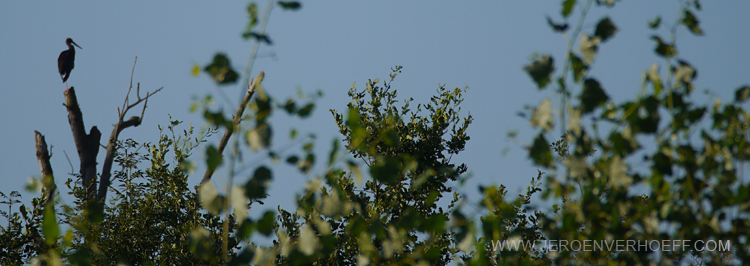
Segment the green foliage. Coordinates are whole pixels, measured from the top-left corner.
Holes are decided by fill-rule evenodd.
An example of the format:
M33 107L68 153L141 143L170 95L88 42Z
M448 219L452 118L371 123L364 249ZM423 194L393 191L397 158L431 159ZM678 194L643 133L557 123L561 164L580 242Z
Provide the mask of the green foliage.
M346 115L331 110L345 142L347 151L369 167L372 179L358 186L351 177L360 169L355 164L347 163L349 171L333 168L307 185L305 193L298 199L298 209L295 213L281 210L276 234L280 241L274 247L280 251L276 263L305 264L312 262L337 265L354 263L397 264L416 263L447 264L459 251L453 241L455 236L447 224L459 196L454 193L447 210L437 204L441 198L452 193L449 183L459 181L467 166L450 164L450 156L461 152L469 138L465 133L473 117L461 118L459 114L463 90L438 87L438 93L428 104L418 104L415 110L410 109L411 99L398 106L396 89L391 89L390 81L379 85L377 80L367 82L366 90L358 91L353 87L348 94L351 98ZM391 83L400 71L401 67L395 67L391 76ZM337 158L332 151L331 160ZM332 160L329 165L336 165Z
M655 34L657 61L644 70L643 91L633 99L618 103L609 97L601 81L589 74L601 44L614 39L618 28L609 17L599 19L595 27L582 32L583 22L593 2L611 9L616 1L588 0L582 5L579 20L571 34L559 74L550 55L536 56L525 69L539 89L554 86L561 102L558 113L547 98L531 109L531 125L538 130L527 148L531 162L540 168L523 194L511 196L504 185L479 187L480 201L472 203L453 189L466 180L467 165L451 163L452 156L462 152L469 138L466 131L474 118L460 115L464 89L439 87L429 102L412 107L413 98L400 103L392 83L402 67L394 68L388 82L369 80L362 91L353 86L348 94L352 100L342 112L330 110L343 139L343 150L336 139L332 142L326 169L320 174L311 174L316 159L314 137L301 138L294 128L289 135L302 154L285 153L287 148L273 149L272 111L280 109L292 116L307 118L314 112L316 98L303 95L278 102L260 88L241 120L250 124L235 124L221 112L211 111L212 97L206 97L192 108L202 107L205 121L215 130L227 130L245 138L245 150L269 152L261 159L283 160L312 178L298 198L296 210L266 211L258 217L248 217L249 209L267 196L267 186L273 179L272 167L256 164L246 183L236 186L231 183L223 193L210 182L190 190L186 180L192 152L203 141L203 136L194 138L192 128L175 135L179 121L171 121L156 144L139 144L131 140L120 143L116 162L122 167L114 176L118 183L110 202L88 202L78 180L71 178L66 183L77 200L72 206L41 203L41 197L32 200L32 209L24 206L13 212L19 193L1 194L0 214L9 221L0 233L0 265L17 265L23 263L47 264L106 265L121 263L137 265L354 265L443 265L452 263L462 265L697 264L735 264L750 260L747 233L750 228L750 185L738 177L750 155L749 114L741 104L750 98L750 87L743 85L735 91L734 101L701 105L690 98L698 71L675 49L675 32L682 27L697 36L704 34L696 16L701 4L696 0L684 2L667 41ZM730 251L699 250L697 245L669 250L586 250L543 248L516 249L499 246L501 241L539 244L546 240L587 241L730 241ZM213 170L221 166L234 167L242 158L238 141L226 164L218 148L208 145L205 165ZM238 78L226 56L216 59L205 69L219 85L226 83L230 70ZM248 6L250 21L245 34L261 42L271 42L252 30L260 24L255 3ZM575 0L563 0L561 15L567 20L577 5ZM255 234L274 237L272 245L260 246L252 241ZM567 32L569 23L557 24L547 17L548 24L557 32ZM301 6L296 2L277 2L281 8L295 10ZM551 208L531 203L539 193ZM563 133L559 139L548 136L557 124ZM648 25L657 30L662 20L658 17ZM229 173L240 173L249 167L244 166Z
M13 191L7 195L0 191L0 205L7 205L7 210L0 210L0 216L4 217L7 221L7 226L0 225L0 265L20 265L23 263L29 263L30 259L45 252L49 247L44 242L41 230L42 218L44 211L40 198L36 198L32 200L32 208L28 209L25 205L21 205L17 208L18 212L13 211L14 205L18 206L17 203L22 203L19 199L22 195L17 191Z
M737 165L742 165L749 156L747 125L750 115L738 104L747 98L749 89L742 87L735 92L735 103L723 104L717 99L712 106L703 106L692 102L690 98L698 71L677 53L674 36L678 27L672 28L669 42L656 35L651 38L657 42L655 53L666 61L667 76L660 75L658 63L653 65L644 74L644 86L652 85L635 99L618 104L612 103L601 84L586 73L602 41L610 39L617 28L608 17L598 23L593 36L583 33L580 49L586 60L579 59L571 49L565 65L570 67L574 77L572 85L565 83L566 70L558 80L563 92L571 88L580 88L577 104L564 101L560 109L561 117L570 112L570 123L560 125L565 134L550 146L557 154L551 153L543 135L550 129L531 121L540 131L530 149L530 157L540 166L551 172L542 191L546 200L556 202L553 213L537 212L539 229L546 239L609 241L615 240L657 241L691 240L689 247L665 251L644 249L627 249L616 252L602 251L549 250L533 260L552 258L555 264L606 264L615 261L627 264L673 264L686 263L722 264L748 260L747 238L738 236L748 228L747 192L750 185L740 179ZM703 35L693 10L700 6L697 1L688 1L681 9L680 25L695 35ZM731 244L731 249L724 251L701 250L696 241L720 241ZM658 18L649 23L650 28L657 28L662 20ZM591 119L590 129L579 122L587 118ZM610 131L599 137L601 129ZM555 154L557 160L545 159ZM648 165L646 169L632 165Z
M219 53L215 55L212 63L208 65L204 68L204 71L211 76L216 83L222 85L231 84L236 82L239 76L237 72L232 69L229 59L225 54Z
M116 160L124 168L115 175L120 182L119 189L113 189L116 193L102 212L105 216L99 221L90 219L71 223L73 227L78 229L80 234L95 237L78 243L72 248L81 250L90 249L94 252L93 261L97 264L107 264L122 262L133 265L155 264L162 265L183 265L187 263L221 265L220 256L222 222L220 218L204 211L196 191L188 186L186 173L179 168L179 162L187 160L193 150L203 141L203 137L192 139L193 129L185 130L180 137L174 133L181 121L172 121L162 134L158 143L140 145L130 139L122 144ZM215 244L201 246L195 245L195 240L202 237ZM229 245L232 250L237 250L238 241L231 237ZM83 202L78 208L86 214L86 207L88 203ZM138 170L143 162L149 165L145 170ZM230 224L234 225L234 217L229 215ZM167 156L172 153L171 163ZM143 149L147 154L140 154Z
M524 68L529 74L537 85L539 89L543 89L550 81L551 74L554 70L554 61L552 57L548 55L545 55L536 59L529 65Z

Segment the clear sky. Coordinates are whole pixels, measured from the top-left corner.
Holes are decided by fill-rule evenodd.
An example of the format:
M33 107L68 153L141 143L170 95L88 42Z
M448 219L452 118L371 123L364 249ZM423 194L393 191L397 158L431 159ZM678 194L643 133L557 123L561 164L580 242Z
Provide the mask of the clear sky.
M529 143L535 133L526 120L514 115L526 105L536 105L545 97L553 97L551 90L539 92L523 69L532 53L551 53L560 70L567 38L553 32L546 24L545 15L561 21L559 1L476 1L472 2L394 1L303 1L301 11L273 10L267 32L275 44L261 47L252 75L265 70L264 88L278 99L294 96L297 87L311 93L317 89L324 92L311 118L302 122L286 119L279 111L272 120L276 134L275 147L284 145L289 127L317 134L318 161L323 164L333 138L340 137L328 109L344 110L349 100L346 93L355 81L361 90L368 79L387 78L393 65L405 66L393 85L402 99L414 97L415 103L427 102L439 85L469 87L462 110L476 119L468 131L471 138L465 151L452 161L467 164L473 179L459 191L467 195L477 194L477 184L505 184L513 193L522 191L536 173L522 145ZM1 1L0 6L0 85L4 91L0 101L0 122L0 191L22 190L29 177L41 175L35 156L33 130L39 130L54 147L52 161L59 188L72 170L63 152L67 152L77 173L79 163L63 102L64 87L56 70L56 58L65 48L64 39L71 37L84 49L77 49L75 67L68 83L75 86L87 128L96 125L103 133L103 144L117 118L117 106L122 106L135 56L139 57L134 78L145 92L165 88L150 100L143 126L125 129L120 138L133 138L141 142L158 141L157 124L167 125L168 116L202 126L201 116L188 112L191 99L218 91L208 76L192 77L189 72L194 63L206 65L216 52L227 52L236 71L243 71L253 44L240 38L247 21L245 1L154 2L150 1L53 2ZM728 101L737 87L750 83L750 1L703 1L703 11L696 13L706 36L696 37L682 29L677 33L679 55L699 70L695 86L700 90L709 89ZM679 1L622 1L614 8L592 8L582 31L592 33L599 17L610 16L619 29L613 39L602 45L590 74L598 79L615 103L634 98L640 89L641 75L652 63L664 64L653 52L654 44L649 38L654 32L668 38L664 27L655 32L647 28L647 22L660 14L665 25L671 25L677 16ZM267 205L259 209L292 208L294 196L311 177L277 166ZM240 84L220 88L233 98L239 95ZM507 130L520 130L519 143L507 142ZM223 187L224 170L219 170L218 187ZM694 97L704 104L709 100L698 92ZM196 184L200 181L200 171L189 179ZM202 165L202 148L194 159ZM325 171L320 165L313 170L314 175ZM35 195L23 191L25 202ZM219 101L227 111L236 108ZM580 4L569 22L577 18ZM100 151L99 170L105 152ZM505 156L500 152L508 146L509 150ZM258 2L261 11L267 2ZM73 200L63 197L65 204Z

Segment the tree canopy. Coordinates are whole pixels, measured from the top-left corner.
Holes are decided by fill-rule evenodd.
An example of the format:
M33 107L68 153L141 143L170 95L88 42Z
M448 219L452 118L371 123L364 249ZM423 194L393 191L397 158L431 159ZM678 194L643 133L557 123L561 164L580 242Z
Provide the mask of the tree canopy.
M590 0L563 0L559 18L546 17L552 32L568 36L564 59L547 53L535 54L523 69L545 96L538 104L520 112L536 132L524 147L537 171L529 174L530 182L524 194L512 196L504 185L479 185L480 200L473 203L454 189L466 182L469 165L452 160L471 141L468 131L474 119L462 102L469 89L439 85L430 99L401 99L393 82L406 69L396 64L387 78L366 80L363 86L354 84L348 92L351 101L330 112L343 141L333 139L330 153L323 157L314 152L315 138L293 130L289 135L299 153L274 148L273 114L282 113L299 120L309 118L321 93L301 94L297 98L278 100L262 88L263 72L252 79L252 62L243 72L235 70L228 54L217 53L211 62L193 67L193 75L207 74L217 85L247 88L235 113L211 108L212 95L194 102L190 109L202 114L207 126L198 131L175 118L159 129L159 139L153 143L119 138L119 131L141 124L150 94L140 97L140 83L135 86L138 100L130 104L127 97L106 148L107 154L101 173L96 171L99 131L95 126L86 134L74 89L66 93L66 104L81 158L93 150L93 162L81 163L80 174L73 174L64 182L75 201L71 206L57 203L58 191L43 134L38 132L36 149L43 175L36 185L43 192L28 206L19 204L19 192L0 193L1 214L8 222L0 227L0 265L116 265L352 265L458 265L699 264L740 264L749 260L748 235L750 228L750 184L741 177L750 154L747 129L750 116L743 106L750 96L750 86L738 84L734 99L704 104L693 99L698 69L687 61L696 55L678 53L676 32L685 31L698 37L704 34L699 18L702 6L698 0L682 1L675 24L667 25L659 17L643 23L654 30L654 65L644 66L641 91L631 99L617 103L607 94L607 81L591 75L600 48L618 40L618 22L607 16L595 18L595 27L583 27L591 8L617 8L618 1ZM275 172L266 162L283 162L314 178L295 196L296 207L250 215L248 210L263 205ZM249 61L254 62L259 46L274 44L265 26L273 9L303 11L300 2L272 1L263 12L254 2L247 6L249 20L242 37L255 43ZM231 173L223 191L211 178L215 170L223 167L235 174L249 154L269 160L253 165L249 179L236 182ZM198 165L206 169L201 184L188 184L187 174ZM126 120L126 111L143 103L142 115ZM218 133L223 136L219 144L208 143L207 138ZM311 168L322 157L325 169L316 173ZM194 151L205 151L206 160L195 160ZM258 240L255 235L271 238L270 244ZM658 28L666 28L668 36L658 35Z

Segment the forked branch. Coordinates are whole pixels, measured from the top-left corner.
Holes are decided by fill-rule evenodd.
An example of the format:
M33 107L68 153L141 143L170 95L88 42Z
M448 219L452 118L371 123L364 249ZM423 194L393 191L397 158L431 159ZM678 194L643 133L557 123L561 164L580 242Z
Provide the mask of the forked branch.
M120 133L126 128L131 127L137 127L142 123L147 105L148 99L155 94L163 89L162 87L152 92L148 92L144 97L140 97L140 84L136 84L136 95L137 99L134 103L130 104L129 97L133 87L133 76L135 65L137 61L137 56L131 74L130 85L122 107L123 108L118 107L118 123L115 124L106 147L107 152L105 158L102 170L100 184L97 196L98 201L106 199L106 195L111 181L111 170L115 155L117 141ZM140 116L133 116L126 120L125 117L128 111L141 103L143 101L143 108Z

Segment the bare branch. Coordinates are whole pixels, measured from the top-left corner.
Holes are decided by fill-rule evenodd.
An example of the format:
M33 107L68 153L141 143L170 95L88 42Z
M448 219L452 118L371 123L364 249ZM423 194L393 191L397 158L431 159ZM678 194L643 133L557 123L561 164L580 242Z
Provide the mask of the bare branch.
M54 181L53 170L50 163L50 155L47 148L47 144L43 135L39 132L35 130L36 155L41 169L42 179L45 189L46 196L44 198L44 204L52 202L54 195L56 191L56 185Z
M248 89L242 101L239 105L235 114L233 118L233 127L238 128L243 113L248 103L264 78L264 72L260 72L252 82L252 85L248 86ZM234 130L227 130L220 141L218 148L219 154L222 154ZM202 185L210 180L214 171L207 169L201 182Z
M111 182L111 177L112 165L114 160L117 142L120 132L127 128L141 125L147 107L147 103L149 98L163 89L162 87L152 92L148 92L144 98L140 98L140 83L137 83L136 88L136 96L138 100L130 105L130 93L132 90L133 78L135 63L131 72L130 84L122 108L118 108L118 123L115 124L106 146L106 154L101 174L100 185L98 190L97 199L102 200L106 199L106 195ZM132 108L136 106L142 102L144 103L141 116L133 116L127 120L124 119L128 111Z

